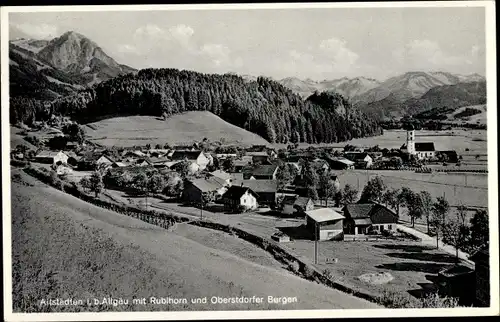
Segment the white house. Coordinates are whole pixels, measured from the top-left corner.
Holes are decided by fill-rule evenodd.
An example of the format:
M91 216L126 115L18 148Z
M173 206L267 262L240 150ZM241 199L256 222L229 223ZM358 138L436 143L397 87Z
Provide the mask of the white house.
M224 205L227 210L237 210L239 206L244 206L248 210L252 210L258 207L257 201L258 195L251 189L247 187L237 186L230 186L223 196L223 201Z
M183 151L175 150L171 157L171 160L174 161L180 162L186 160L192 163L193 164L194 163L198 166L198 170L202 171L203 170L210 164L210 159L201 151Z
M54 164L59 162L63 163L67 163L69 157L65 153L61 151L57 152L53 151L47 151L46 150L39 152L35 157L35 161L42 163L47 163Z

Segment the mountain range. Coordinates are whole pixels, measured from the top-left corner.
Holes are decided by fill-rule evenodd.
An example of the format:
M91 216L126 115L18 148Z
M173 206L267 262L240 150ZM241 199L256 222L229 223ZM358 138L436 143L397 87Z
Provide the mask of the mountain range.
M121 75L138 72L133 68L119 63L105 53L99 45L79 33L69 31L51 40L37 40L22 38L11 40L9 44L10 86L10 97L34 98L40 100L51 101L63 95L67 95ZM305 99L315 92L323 92L339 94L346 98L362 111L380 118L391 118L413 113L419 113L428 108L432 108L440 102L446 102L450 106L463 106L468 103L481 104L486 99L485 84L469 87L462 84L485 83L485 78L479 74L461 75L444 72L427 72L416 71L405 73L382 81L366 77L344 78L318 81L307 79L303 80L293 77L288 77L276 81L293 92ZM257 77L250 75L240 75L246 83L257 82ZM459 98L450 103L450 94L461 93ZM424 97L427 93L434 98Z
M11 96L26 96L41 99L52 99L75 90L81 89L111 78L129 73L136 72L134 68L118 63L104 52L101 47L83 35L72 31L68 31L59 37L49 40L16 39L9 42L9 50L10 80Z
M402 101L407 99L420 97L432 88L439 86L481 81L485 81L484 77L478 74L464 75L458 75L445 72L407 72L407 73L390 78L384 81L380 81L372 78L363 77L347 78L347 77L331 80L316 81L309 79L303 80L294 77L290 77L279 80L279 82L301 96L306 97L317 91L330 91L338 93L348 98L355 104L366 104L382 100L392 95L394 99Z

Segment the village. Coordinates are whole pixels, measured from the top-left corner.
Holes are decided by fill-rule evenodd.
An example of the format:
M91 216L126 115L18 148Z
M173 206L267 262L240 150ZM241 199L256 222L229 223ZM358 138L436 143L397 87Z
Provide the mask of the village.
M291 250L308 257L318 266L329 272L329 264L338 262L336 255L338 247L349 249L354 242L391 242L393 248L417 241L429 249L435 248L436 242L459 266L439 266L440 282L433 283L431 289L439 288L448 296L465 297L464 301L488 301L483 292L479 299L472 300L463 287L458 289L449 285L466 282L471 283L470 273L474 271L474 264L465 252L442 242L443 227L429 219L437 202L431 203L434 196L406 188L396 189L386 185L377 174L384 170L424 172L441 171L459 171L461 158L456 151L436 151L433 142L417 142L413 128L406 131L406 140L392 149L346 145L342 150L325 147L312 147L301 149L291 143L286 149L276 149L270 146L260 145L245 147L225 146L204 140L195 144L112 148L101 147L83 139L83 132L78 124L70 123L60 126L45 127L28 132L27 139L38 146L36 152L22 145L14 146L11 156L13 161L46 171L60 180L77 184L98 198L199 219L231 224L288 246ZM356 186L339 181L339 173L350 173L360 176L370 175L365 187ZM484 248L473 250L482 265L486 264ZM387 279L386 283L395 278L384 273L377 273L368 278ZM454 213L443 198L447 213ZM427 217L427 225L415 221ZM358 253L357 263L363 267ZM473 211L464 207L463 212Z

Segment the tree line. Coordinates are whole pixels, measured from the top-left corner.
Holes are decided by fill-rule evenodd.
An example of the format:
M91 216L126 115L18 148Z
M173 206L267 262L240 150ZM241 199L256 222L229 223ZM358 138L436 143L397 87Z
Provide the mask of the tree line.
M21 111L23 103L11 106L16 110L11 112L11 122L27 122L51 113L69 116L81 122L88 122L100 117L115 115L149 115L167 118L171 115L191 111L209 111L230 123L260 135L271 143L304 142L313 143L346 141L355 138L379 134L381 130L377 122L367 117L339 94L331 93L315 93L305 100L280 84L268 78L260 77L255 81L247 82L241 77L229 74L219 75L169 69L143 69L135 75L130 74L108 80L70 96L62 97L52 102L43 104Z

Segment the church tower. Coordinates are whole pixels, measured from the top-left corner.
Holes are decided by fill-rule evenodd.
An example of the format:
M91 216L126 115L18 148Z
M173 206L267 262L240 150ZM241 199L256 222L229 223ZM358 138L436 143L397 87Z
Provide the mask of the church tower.
M407 133L407 150L409 154L416 154L415 145L415 131L413 130L408 130Z

